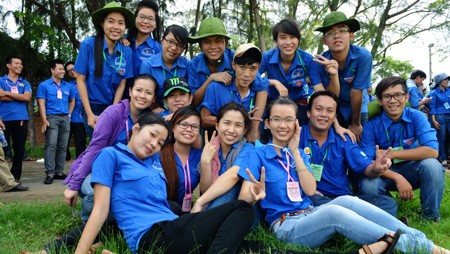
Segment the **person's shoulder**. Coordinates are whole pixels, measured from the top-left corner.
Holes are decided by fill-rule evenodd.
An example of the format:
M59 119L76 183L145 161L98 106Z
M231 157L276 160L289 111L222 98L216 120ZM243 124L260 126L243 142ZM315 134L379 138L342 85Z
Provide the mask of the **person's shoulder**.
M354 54L361 57L361 56L365 58L372 58L372 56L369 50L363 47L351 44L350 47L350 48Z
M418 119L423 120L427 120L426 117L422 111L408 107L405 107L404 110L404 114L412 120L410 121L414 124L416 124Z
M203 61L204 61L204 55L205 54L201 53L197 55L189 62L194 66L197 66L198 64L199 63Z
M95 43L95 37L93 36L88 36L90 37L86 37L81 43L81 45L94 45Z
M297 50L298 55L299 53L301 57L301 58L307 61L311 61L314 57L309 53L299 48Z
M271 49L270 49L263 53L263 58L268 58L270 59L274 54L278 52L278 48L273 48Z

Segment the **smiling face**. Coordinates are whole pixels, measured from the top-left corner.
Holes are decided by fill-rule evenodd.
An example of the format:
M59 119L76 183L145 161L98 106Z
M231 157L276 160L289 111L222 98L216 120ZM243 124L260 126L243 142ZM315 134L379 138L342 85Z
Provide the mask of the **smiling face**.
M339 24L332 27L326 32L324 37L322 39L322 43L326 45L332 53L333 52L340 52L348 50L350 46L350 43L354 36L354 32L349 32L350 30L348 26L343 24Z
M180 89L175 89L165 98L165 102L170 111L170 112L174 112L178 109L187 106L191 104L193 97L193 95Z
M406 104L409 99L409 94L405 94L401 84L391 86L382 92L382 98L378 98L386 114L391 120L396 121L401 118L404 109ZM396 95L400 99L395 99ZM388 101L387 97L391 97Z
M161 43L162 47L162 52L164 61L172 63L173 62L183 53L184 47L183 43L177 41L172 32L169 32L163 39Z
M133 134L128 145L127 145L130 149L136 156L138 158L142 160L155 154L159 152L165 141L167 139L168 133L167 129L162 125L158 124L154 124L146 125L140 128L138 123L133 126Z
M114 42L118 40L122 37L124 33L126 28L126 24L124 16L121 13L117 12L110 12L105 18L102 24L102 26L105 36L106 39Z
M135 109L142 110L150 107L151 105L155 99L155 91L156 85L152 80L148 79L136 79L132 88L130 88L130 107Z
M217 61L221 59L224 53L226 45L226 40L224 36L209 36L201 39L200 46L203 53L204 53L208 60L213 62Z
M216 129L222 145L228 146L229 147L240 140L244 135L246 130L244 117L242 116L241 112L234 110L230 110L225 113L218 123L216 123Z
M17 75L20 75L23 69L23 67L22 60L18 58L12 58L10 63L7 64L7 67L10 73Z
M272 136L272 143L281 146L285 146L293 136L295 130L296 110L294 105L286 105L276 104L272 106L269 118L265 120L266 126L270 129Z
M200 124L200 118L197 116L191 116L187 118L182 120L178 123L174 125L172 129L174 137L176 141L182 144L188 145L192 145L199 138Z
M154 30L156 27L156 14L154 10L150 8L145 8L145 7L140 9L136 16L135 22L136 28L140 33L145 34L151 34Z
M280 51L281 57L282 58L288 57L292 57L295 53L299 45L299 39L296 37L292 35L281 32L280 32L277 37L276 44Z
M307 112L307 114L310 120L310 127L318 131L327 131L331 126L336 118L336 113L337 105L335 101L331 97L323 95L324 96L319 96L315 98L311 107L311 110Z
M60 80L64 78L65 72L64 66L61 64L56 64L55 68L51 68L52 77L57 80Z

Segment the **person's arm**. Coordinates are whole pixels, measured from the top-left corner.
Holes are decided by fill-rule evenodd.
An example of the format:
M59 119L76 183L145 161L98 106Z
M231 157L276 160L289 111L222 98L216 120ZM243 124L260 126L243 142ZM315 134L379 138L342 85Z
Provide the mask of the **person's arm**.
M362 104L363 90L359 90L355 89L352 88L350 92L350 96L351 112L352 122L350 126L349 125L349 130L353 132L354 133L356 137L358 142L360 142L361 138L361 134L363 129L361 123L361 112Z
M250 142L255 142L255 140L260 138L259 126L261 122L266 104L268 95L267 91L261 91L256 93L255 107L256 111L253 112L253 117L251 118L256 119L251 121L251 124L250 129L246 136L247 141Z
M18 94L6 91L3 91L4 95L3 97L0 97L0 100L3 101L15 101L13 100L20 101L28 102L31 100L32 96L30 92L26 92L23 94Z
M418 86L416 86L409 89L409 96L410 94L409 100L411 108L418 109L420 104L419 103L419 91L417 87Z
M409 160L415 161L424 159L429 158L437 158L438 156L438 151L430 147L426 146L419 146L419 147L411 149L403 150L398 150L392 151L388 157L388 158L392 159Z
M327 90L333 92L335 95L339 97L340 93L340 85L338 73L338 66L339 68L337 61L333 59L328 59L325 57L321 55L316 55L316 58L313 59L313 61L321 65L325 69L328 74L329 78L329 83L326 89ZM322 83L321 83L314 86L315 92L316 91L319 90L324 89L324 87ZM319 87L315 88L317 85Z
M4 124L0 116L0 130L5 130L6 129Z
M212 114L206 107L202 107L200 111L201 115L202 123L202 127L206 129L207 128L214 128L217 122L217 117L213 115Z
M94 186L94 206L91 214L87 222L77 246L75 253L78 254L84 254L88 253L97 235L105 221L108 215L110 203L111 188L97 183Z
M364 170L364 175L369 178L374 178L378 177L387 170L388 170L392 163L390 159L389 160L389 155L392 150L391 148L385 151L380 150L377 144L376 149L376 159L372 164L368 165L365 171Z
M75 99L72 99L69 103L69 115L71 116L75 106Z
M279 92L279 96L282 96L287 97L288 95L288 90L279 80L273 79L269 79L269 86L273 86Z
M193 106L199 106L202 102L204 98L206 91L206 90L210 83L214 81L224 83L225 85L229 85L231 83L232 77L229 73L225 71L225 72L212 73L212 74L208 76L207 80L202 84L202 86L195 91L192 103Z
M43 134L46 130L48 125L49 127L50 125L46 117L46 108L45 106L46 100L41 98L37 98L38 102L39 110L42 121L41 131Z
M117 104L122 98L125 88L126 84L126 79L122 79L115 93L113 104Z
M413 188L412 187L410 183L400 174L388 169L380 176L382 177L394 181L398 190L400 199L403 200L411 200L414 196Z
M87 90L86 85L86 76L80 73L77 73L77 77L76 79L78 91L84 108L86 114L88 119L88 125L93 128L95 128L98 116L94 115L94 114L90 106L90 104Z
M214 140L216 136L216 132L214 131L211 137L211 139L208 139L208 133L206 130L204 134L205 145L202 152L201 157L200 163L201 171L200 181L199 185L201 194L206 192L207 189L211 186L213 182L212 167L212 160L214 156L217 152L218 151L218 147L214 144Z

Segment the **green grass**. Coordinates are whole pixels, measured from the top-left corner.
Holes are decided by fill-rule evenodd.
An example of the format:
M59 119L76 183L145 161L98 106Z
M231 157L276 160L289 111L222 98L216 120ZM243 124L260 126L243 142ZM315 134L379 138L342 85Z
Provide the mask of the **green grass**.
M3 254L15 254L25 250L28 251L36 251L42 249L45 244L72 228L80 224L79 218L74 218L70 208L62 202L45 203L41 202L27 203L18 201L14 203L0 204L0 252ZM428 222L423 221L419 218L417 213L420 209L419 192L415 192L415 200L408 202L399 201L399 209L398 216L408 216L409 220L410 226L422 230L435 244L450 249L450 178L447 172L446 177L446 185L442 202L441 211L442 219L440 223ZM273 249L321 252L327 251L332 252L347 252L358 249L358 245L348 240L341 236L336 236L321 248L311 249L279 243L276 239L267 229L260 227L247 236L246 240L256 240L264 243L268 253L273 253ZM113 251L117 253L130 253L127 249L125 242L121 237L115 237L105 242L105 248ZM60 253L73 253L73 250L67 250Z

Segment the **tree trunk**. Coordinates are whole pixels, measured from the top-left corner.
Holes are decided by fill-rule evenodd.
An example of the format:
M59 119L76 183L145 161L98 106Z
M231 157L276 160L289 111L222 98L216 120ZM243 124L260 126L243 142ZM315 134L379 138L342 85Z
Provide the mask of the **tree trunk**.
M259 47L261 51L261 52L265 52L267 50L266 47L265 38L263 30L261 18L258 5L257 0L250 0L250 3L251 13L253 13L255 20L256 28L258 36L259 42Z

